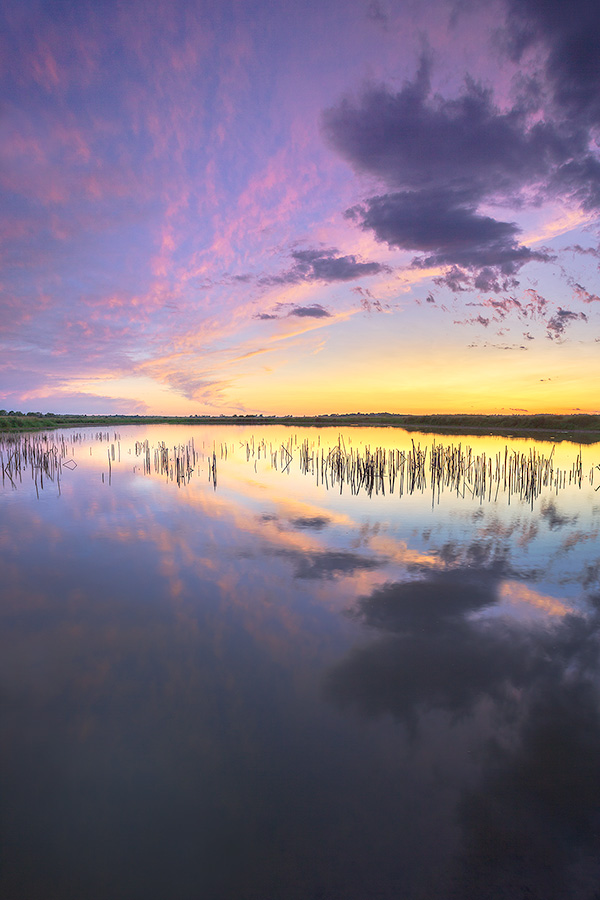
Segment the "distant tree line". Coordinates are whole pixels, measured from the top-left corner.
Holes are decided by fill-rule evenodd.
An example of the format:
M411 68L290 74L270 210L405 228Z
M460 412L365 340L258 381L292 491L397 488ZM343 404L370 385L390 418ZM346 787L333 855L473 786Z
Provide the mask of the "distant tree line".
M551 439L556 435L590 441L600 440L600 415L583 413L565 414L425 414L421 415L388 413L334 413L304 416L285 415L281 416L248 413L178 416L127 415L121 414L97 415L9 411L2 409L0 413L0 432L44 430L61 427L128 424L182 424L186 423L207 424L281 424L289 426L345 426L376 425L434 432L473 434L489 433L502 434L547 434Z

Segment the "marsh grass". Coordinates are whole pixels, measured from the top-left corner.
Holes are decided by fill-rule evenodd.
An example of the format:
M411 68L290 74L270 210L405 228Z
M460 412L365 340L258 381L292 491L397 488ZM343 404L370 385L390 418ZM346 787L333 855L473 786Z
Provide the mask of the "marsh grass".
M231 424L252 426L274 424L299 427L304 426L327 427L372 426L394 427L436 433L517 435L522 436L537 436L544 439L569 440L585 443L600 441L600 415L588 414L482 415L458 414L408 415L387 413L365 414L359 413L310 416L271 416L253 415L173 417L165 416L136 416L116 415L104 416L69 415L9 412L0 409L0 432L44 431L64 427L90 427L141 424L179 424L194 425Z
M586 477L593 484L594 468L584 477L581 448L569 469L554 467L554 446L548 456L535 447L525 452L505 446L504 451L491 455L484 453L476 454L470 446L435 444L423 448L412 440L410 450L365 447L361 450L347 449L341 435L338 444L328 451L305 440L300 449L299 460L302 473L315 475L328 488L338 487L341 493L345 486L353 495L364 491L367 495L388 493L411 494L431 489L433 500L438 499L444 490L481 500L497 500L499 493L531 503L546 489L556 492L570 485L581 488Z
M526 450L505 447L494 454L478 453L468 445L449 443L416 444L412 438L410 448L370 447L347 447L342 433L335 445L326 448L320 436L298 440L298 434L290 431L286 441L274 446L261 435L240 441L239 447L247 462L253 462L256 472L259 462L284 475L294 463L302 475L315 477L317 486L358 494L396 494L400 497L429 490L435 503L444 491L479 500L497 500L500 493L532 504L542 491L558 492L570 486L581 488L585 482L593 486L596 465L584 474L581 447L569 468L556 466L554 444L547 454L537 445ZM15 489L29 470L37 492L48 482L56 485L60 494L60 481L63 470L76 468L75 447L91 437L92 441L106 446L106 471L101 474L102 481L111 484L113 464L122 462L120 434L101 431L90 436L89 432L0 435L0 467L2 483ZM133 443L134 467L146 475L158 475L180 487L189 483L194 475L200 475L204 463L210 484L217 489L217 442L210 451L196 449L193 436L188 442L169 446L163 440L152 446L147 438ZM220 460L227 460L229 451L226 443L220 443Z

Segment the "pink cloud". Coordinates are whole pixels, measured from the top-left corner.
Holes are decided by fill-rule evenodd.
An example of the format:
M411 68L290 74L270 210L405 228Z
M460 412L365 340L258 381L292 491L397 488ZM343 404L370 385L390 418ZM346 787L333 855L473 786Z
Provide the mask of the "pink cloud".
M600 301L600 297L599 296L588 291L580 284L574 281L573 287L574 297L580 300L585 303L591 303L595 302Z

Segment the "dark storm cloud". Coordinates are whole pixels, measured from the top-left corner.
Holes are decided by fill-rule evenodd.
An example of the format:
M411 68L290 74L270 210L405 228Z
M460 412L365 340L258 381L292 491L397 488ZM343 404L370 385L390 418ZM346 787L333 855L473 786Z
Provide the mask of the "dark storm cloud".
M374 262L359 262L355 255L340 256L335 248L325 250L302 250L294 251L291 255L295 262L293 266L285 272L274 276L266 276L259 281L263 285L283 285L319 281L328 282L344 282L389 271L388 267L382 264Z
M600 164L590 150L590 131L561 116L540 116L531 87L508 111L497 108L491 91L466 78L461 95L450 100L432 93L430 82L431 57L424 55L416 77L397 92L383 86L370 87L358 101L345 100L323 113L323 131L329 143L360 173L376 177L388 189L348 210L346 215L391 247L419 251L412 264L417 267L443 267L447 270L437 281L455 290L500 291L516 286L516 274L527 262L551 260L546 250L533 251L519 242L520 229L514 222L497 219L480 211L483 205L519 206L559 195L592 210L600 206Z

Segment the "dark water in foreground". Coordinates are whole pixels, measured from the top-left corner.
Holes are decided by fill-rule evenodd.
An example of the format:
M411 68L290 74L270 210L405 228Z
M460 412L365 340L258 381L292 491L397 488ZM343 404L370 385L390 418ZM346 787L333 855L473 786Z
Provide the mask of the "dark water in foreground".
M477 493L472 484L443 486L435 495L429 483L367 491L322 482L319 467L300 465L302 443L315 453L338 444L337 431L152 426L102 435L71 430L50 436L67 465L51 481L25 466L0 488L0 896L9 900L130 900L390 898L593 900L600 897L600 491L598 444L584 448L579 478L568 477L580 448L559 444L551 460L555 478L522 500L500 481ZM344 434L345 449L381 446L406 450L433 444L433 436L356 429ZM472 438L473 455L503 461L508 450L550 456L552 444ZM186 469L160 472L159 444L187 449ZM436 437L434 442L457 445L457 437Z

